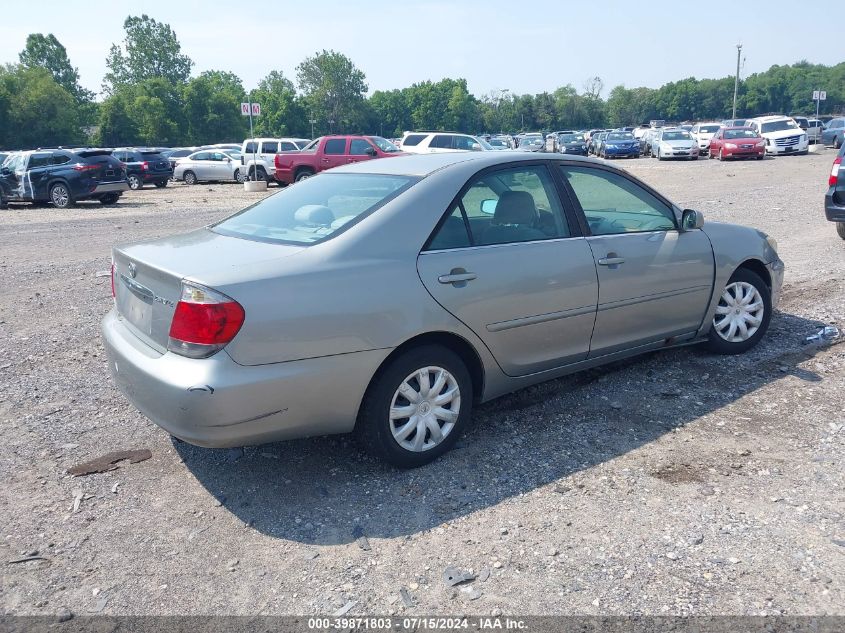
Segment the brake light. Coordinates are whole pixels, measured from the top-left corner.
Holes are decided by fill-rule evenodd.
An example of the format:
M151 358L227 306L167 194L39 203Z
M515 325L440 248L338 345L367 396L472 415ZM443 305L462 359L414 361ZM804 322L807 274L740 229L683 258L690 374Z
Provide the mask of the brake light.
M98 165L94 164L77 163L73 166L73 170L81 172L84 171L89 171L98 169Z
M841 168L842 160L841 156L835 159L832 167L828 183L829 186L836 186Z
M168 349L178 354L194 358L204 358L210 356L220 350L234 338L243 324L245 317L245 312L240 304L219 292L195 284L183 283L181 297L176 306L170 329Z
M112 262L111 269L111 289L112 297L116 299L115 284L115 266L114 262Z
M140 165L141 165L141 169L142 171L146 171L148 168L148 163L147 161L143 161Z

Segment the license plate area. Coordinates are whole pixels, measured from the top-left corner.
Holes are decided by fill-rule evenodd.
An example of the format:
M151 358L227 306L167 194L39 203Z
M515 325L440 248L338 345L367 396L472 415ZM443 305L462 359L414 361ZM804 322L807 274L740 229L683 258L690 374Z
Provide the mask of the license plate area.
M154 295L152 291L121 273L119 286L116 292L116 299L118 312L137 329L147 335L151 335L151 330Z

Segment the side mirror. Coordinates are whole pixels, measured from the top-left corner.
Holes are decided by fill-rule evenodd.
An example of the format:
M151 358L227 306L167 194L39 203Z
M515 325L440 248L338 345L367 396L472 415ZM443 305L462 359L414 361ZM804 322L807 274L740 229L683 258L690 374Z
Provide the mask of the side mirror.
M377 155L376 149L372 147L368 147L365 151L365 154L369 156L373 157Z
M682 211L681 227L683 231L689 231L702 228L704 224L704 217L702 212L690 209L686 209Z
M481 145L478 143L472 143L471 146L471 150L474 151L481 151L482 149Z
M481 212L487 215L493 215L496 209L498 200L493 199L486 199L482 201L480 206Z

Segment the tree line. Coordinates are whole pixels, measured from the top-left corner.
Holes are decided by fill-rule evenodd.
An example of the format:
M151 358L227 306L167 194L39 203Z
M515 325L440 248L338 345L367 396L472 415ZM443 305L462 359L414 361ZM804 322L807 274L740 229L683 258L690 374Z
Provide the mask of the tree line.
M248 93L238 75L213 69L192 77L193 61L184 52L172 27L144 15L128 17L124 23L124 39L110 47L100 101L79 84L79 75L63 46L53 34L30 34L17 63L0 66L0 148L23 148L83 144L106 146L135 145L194 145L218 142L239 142L248 135L248 119L240 114L240 103L250 100L261 104L262 114L255 119L255 135L309 137L332 132L365 132L394 138L406 130L437 129L471 132L508 132L633 125L653 119L682 120L722 119L731 116L735 78L705 79L687 78L655 88L615 86L603 99L604 85L598 76L585 82L580 90L569 84L548 92L518 95L502 89L477 97L469 93L465 78L418 82L401 89L369 92L365 74L343 53L323 50L300 62L294 79L274 69ZM841 111L845 102L845 62L830 67L802 61L753 74L740 82L737 104L738 117L770 112L814 113L813 89L827 90L827 101L821 103L821 113Z

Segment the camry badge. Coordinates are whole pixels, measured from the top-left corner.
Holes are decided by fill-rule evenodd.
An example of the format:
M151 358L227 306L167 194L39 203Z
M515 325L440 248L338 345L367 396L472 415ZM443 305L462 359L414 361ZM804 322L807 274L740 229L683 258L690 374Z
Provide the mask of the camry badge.
M129 275L131 278L135 278L137 273L137 271L136 266L134 262L130 262L128 266L128 271Z

